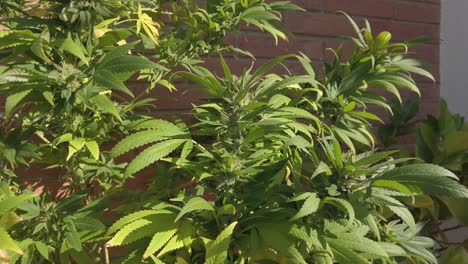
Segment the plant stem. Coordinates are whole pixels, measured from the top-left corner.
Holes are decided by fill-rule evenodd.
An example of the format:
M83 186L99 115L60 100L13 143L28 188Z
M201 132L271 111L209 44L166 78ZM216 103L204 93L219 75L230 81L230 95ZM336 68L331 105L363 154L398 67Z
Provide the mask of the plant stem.
M104 245L105 262L105 264L110 264L108 249L106 245Z

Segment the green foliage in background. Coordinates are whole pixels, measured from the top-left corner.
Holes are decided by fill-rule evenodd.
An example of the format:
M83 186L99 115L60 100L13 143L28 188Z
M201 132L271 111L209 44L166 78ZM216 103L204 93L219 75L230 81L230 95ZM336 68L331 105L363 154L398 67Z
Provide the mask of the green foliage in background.
M317 76L309 58L303 54L281 56L235 76L220 55L220 68L225 73L219 76L200 66L204 56L228 52L252 55L222 42L228 32L238 32L244 23L268 32L278 41L289 35L280 27L281 11L302 9L290 3L257 0L193 1L121 1L95 0L90 1L39 1L25 6L0 0L2 24L9 28L0 32L0 93L6 96L5 111L1 119L0 142L0 261L15 263L383 263L438 263L432 251L435 242L425 235L424 222L418 222L406 204L422 195L456 199L468 199L468 191L451 171L435 165L394 158L395 151L376 151L370 125L381 119L368 111L370 105L391 109L385 98L369 87L385 90L400 98L400 88L420 93L411 75L417 74L432 78L419 62L409 57L408 49L416 42L392 43L390 32L373 33L368 22L361 30L349 16L350 24L356 31L353 52L345 59L340 49L332 51L336 59L323 63L325 76ZM208 99L194 106L190 125L176 119L169 121L141 114L158 103L147 94L154 89L175 90L177 77L196 83ZM144 190L131 190L125 184L144 170L151 173ZM298 59L305 74L293 74L282 63ZM127 80L140 80L146 87L127 87ZM36 173L50 172L49 179L34 179ZM42 180L47 180L42 188L29 191ZM48 183L58 183L56 190Z
M466 124L463 117L458 114L453 114L448 111L447 103L443 100L440 101L439 113L437 117L429 115L423 120L414 120L418 106L418 101L414 99L409 101L404 105L395 104L393 108L395 113L401 113L388 124L380 130L382 137L390 141L396 143L399 136L411 135L415 137L416 143L416 151L415 155L420 159L426 162L437 164L455 173L460 179L461 183L467 186L468 164L468 132ZM441 263L450 263L447 256L456 253L461 257L466 254L467 247L465 240L457 250L454 243L450 241L445 233L468 225L468 215L466 212L466 198L457 198L420 196L415 200L407 203L408 205L417 208L416 214L419 219L431 221L429 226L434 234L437 238L439 246L439 252L449 248L441 259ZM447 220L455 217L461 225L444 227L439 220Z

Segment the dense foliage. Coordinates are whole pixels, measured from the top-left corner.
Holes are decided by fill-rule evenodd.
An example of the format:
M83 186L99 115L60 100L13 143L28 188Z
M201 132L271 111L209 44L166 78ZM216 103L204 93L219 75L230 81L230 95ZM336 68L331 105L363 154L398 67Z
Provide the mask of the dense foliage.
M402 105L395 103L393 107L394 115L390 123L380 128L380 135L384 142L397 143L399 136L411 136L415 138L416 156L421 160L439 165L453 172L459 177L462 184L468 187L468 128L463 118L458 114L453 114L449 112L447 104L444 100L440 101L439 113L438 117L431 115L422 120L415 119L418 107L418 100L412 99ZM446 232L454 232L458 229L468 226L468 215L465 209L467 198L432 197L424 195L408 203L416 209L415 213L420 220L431 221L428 225L435 237L439 246L437 251L443 251L449 248L442 256L440 263L462 263L468 260L468 249L464 241L457 243L450 240ZM443 220L449 220L453 218L459 221L451 225L444 224Z
M439 166L392 157L394 151L380 152L375 149L370 122L382 120L366 110L370 104L390 109L385 99L375 89L383 89L400 98L399 88L419 92L411 74L432 78L419 61L409 58L408 49L416 42L392 43L389 31L374 35L368 22L362 30L348 17L356 32L353 51L346 58L336 49L334 61L324 63L325 76L316 75L309 58L302 54L277 57L255 69L247 69L235 76L221 55L220 63L225 75L219 77L199 65L202 56L222 52L248 53L221 43L228 32L238 32L243 22L270 33L276 38L287 39L287 33L277 24L283 11L301 9L293 4L258 0L192 1L75 1L40 1L23 5L0 0L2 24L9 28L0 32L0 93L7 95L0 133L0 261L15 263L370 263L438 263L431 250L435 242L422 234L425 222L417 222L405 203L423 194L451 198L468 198L468 191L453 173ZM186 124L180 120L168 121L141 114L140 110L157 104L146 94L153 89L174 89L177 77L195 82L209 98L193 108L193 123ZM60 186L58 190L45 189L34 194L27 183L35 180L22 174L25 167L53 172ZM149 167L154 168L154 175L145 191L131 191L124 183ZM276 74L274 70L286 59L296 59L303 65L303 74ZM125 84L131 78L143 79L148 86L136 93Z

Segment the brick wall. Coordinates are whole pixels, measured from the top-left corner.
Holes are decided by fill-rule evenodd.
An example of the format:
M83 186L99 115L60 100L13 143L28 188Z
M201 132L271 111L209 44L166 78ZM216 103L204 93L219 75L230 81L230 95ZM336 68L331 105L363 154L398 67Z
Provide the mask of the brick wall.
M283 21L284 25L293 35L289 42L280 40L277 46L271 35L246 26L241 34L227 36L226 41L251 52L257 58L254 65L258 65L270 58L280 55L301 51L318 63L320 59L329 58L331 54L325 48L335 48L345 41L340 36L354 34L352 27L343 15L334 13L338 11L345 11L358 21L369 20L375 34L385 30L391 32L395 41L401 41L408 40L423 36L427 36L433 39L428 43L413 49L416 58L423 59L431 64L426 68L435 76L438 83L434 84L428 79L418 78L419 86L422 92L420 112L418 117L424 117L428 113L436 113L438 108L439 90L439 48L440 14L440 0L291 0L307 10L303 12L285 12ZM157 115L178 115L191 109L191 104L204 96L193 91L193 86L184 82L178 84L178 92L171 94L163 89L159 89L153 92L155 96L159 97ZM250 58L241 56L236 58L230 57L225 59L235 72L239 72L244 67L249 67L252 62ZM205 64L206 67L219 72L219 65L216 58L209 58ZM293 69L299 68L298 63L292 60L286 63ZM316 71L321 72L321 68L317 65ZM406 97L414 95L405 92Z

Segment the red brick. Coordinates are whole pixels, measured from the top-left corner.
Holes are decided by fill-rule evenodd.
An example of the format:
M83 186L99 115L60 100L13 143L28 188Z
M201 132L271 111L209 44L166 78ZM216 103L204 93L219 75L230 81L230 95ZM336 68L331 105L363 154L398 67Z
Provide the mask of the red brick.
M194 117L192 112L187 110L173 110L169 111L162 111L152 112L146 115L156 118L159 118L164 120L171 121L175 120L175 118L179 118L180 119L187 124L193 124L195 121Z
M292 74L298 75L302 75L306 74L306 72L303 67L301 63L297 60L289 60L283 63L285 64L285 65L291 73ZM323 66L322 63L314 61L312 61L312 65L315 72L317 76L323 76L324 74Z
M177 90L171 92L166 88L162 86L158 86L153 89L147 94L145 94L144 98L152 98L156 100L151 104L156 107L147 109L151 111L172 110L188 110L192 109L192 103L194 104L199 103L199 100L207 97L207 95L199 91L200 86L193 84L181 84L176 86ZM131 87L133 91L139 92L142 91L142 87Z
M440 4L440 0L400 0L400 2L411 2L422 3L426 4L435 5Z
M291 2L307 10L319 10L321 7L321 0L292 0Z
M236 75L240 75L244 71L248 69L255 70L265 63L270 59L261 58L253 60L250 58L241 58L237 60L231 59L226 60L226 62L229 66L232 73ZM219 76L223 76L223 71L217 59L208 59L203 66L210 70L215 74ZM279 64L271 70L270 69L270 73L283 74L287 73L285 72L283 64ZM282 63L287 65L288 61L298 62L294 59L289 59L285 61Z
M389 31L392 35L392 41L406 41L417 38L425 36L431 38L431 43L438 43L440 39L440 29L439 25L425 24L417 23L395 22L376 20L371 20L370 22L372 27L373 33L376 34L383 31Z
M410 134L411 135L407 135L401 136L398 138L398 143L401 144L406 145L413 144L415 140L415 136Z
M440 89L438 84L432 83L423 83L421 84L417 84L418 89L419 88L421 95L420 99L424 101L435 101L439 99L440 95ZM411 91L405 90L401 90L401 96L403 99L410 98L416 96L417 96L417 94Z
M342 47L342 60L347 60L354 46L355 45L351 42L345 39L328 39L324 41L323 57L328 61L332 61L336 58L334 54L330 49L337 51L340 46Z
M433 64L423 67L425 69L431 73L436 81L437 82L441 81L440 80L440 68L439 64ZM433 81L423 76L415 74L413 74L413 76L414 80L418 83L433 83Z
M238 46L238 34L233 33L229 33L224 37L223 42L224 44L229 45Z
M323 45L322 40L317 38L312 39L296 38L292 38L288 44L288 52L291 53L297 53L301 52L307 55L309 58L314 59L321 59L322 57L322 53Z
M299 12L289 12L285 14L285 27L294 33L317 36L332 36L355 35L351 25L343 15L313 13Z
M367 111L372 113L379 117L380 119L384 121L384 123L388 122L389 121L389 117L390 115L388 111L384 108L379 106L373 105L368 105Z
M244 70L249 69L253 64L255 69L260 63L266 61L263 59L258 59L254 61L250 58L232 59L234 58L224 58L227 64L230 69L232 74L237 75L241 74ZM223 70L221 66L220 62L218 58L208 58L203 61L205 62L200 65L208 69L216 75L219 76L223 76Z
M418 87L420 90L422 99L425 100L431 101L435 101L439 100L440 96L440 85L436 84L422 84L418 85Z
M254 34L245 34L240 37L240 48L248 51L252 53L257 58L270 58L287 54L296 54L300 52L304 53L313 58L320 58L322 53L322 43L321 39L311 39L295 38L291 38L289 42L279 41L277 45L276 45L273 37L264 35Z
M421 60L428 63L435 64L439 64L440 60L440 46L438 45L432 45L428 44L430 45L421 45L410 48L409 52L412 53L411 57Z
M324 0L324 10L332 12L340 11L344 11L350 15L372 17L391 18L393 15L393 7L395 1L389 0L378 0L380 1L372 0Z
M414 155L415 151L415 146L412 142L412 144L399 144L393 145L388 148L388 150L399 150L401 154L401 151L405 151L410 155Z
M396 5L395 12L395 19L400 20L421 22L436 23L440 23L440 7L435 5L431 5L422 3L411 3L401 2Z
M255 33L249 34L243 34L239 37L240 41L239 48L248 51L253 54L257 58L269 58L286 54L288 53L288 45L285 41L280 41L276 45L275 40L271 35L267 35Z
M437 115L438 115L439 109L439 102L437 101L429 101L424 100L420 101L420 106L418 114L417 114L415 119L417 120L421 120L426 118L428 114Z

